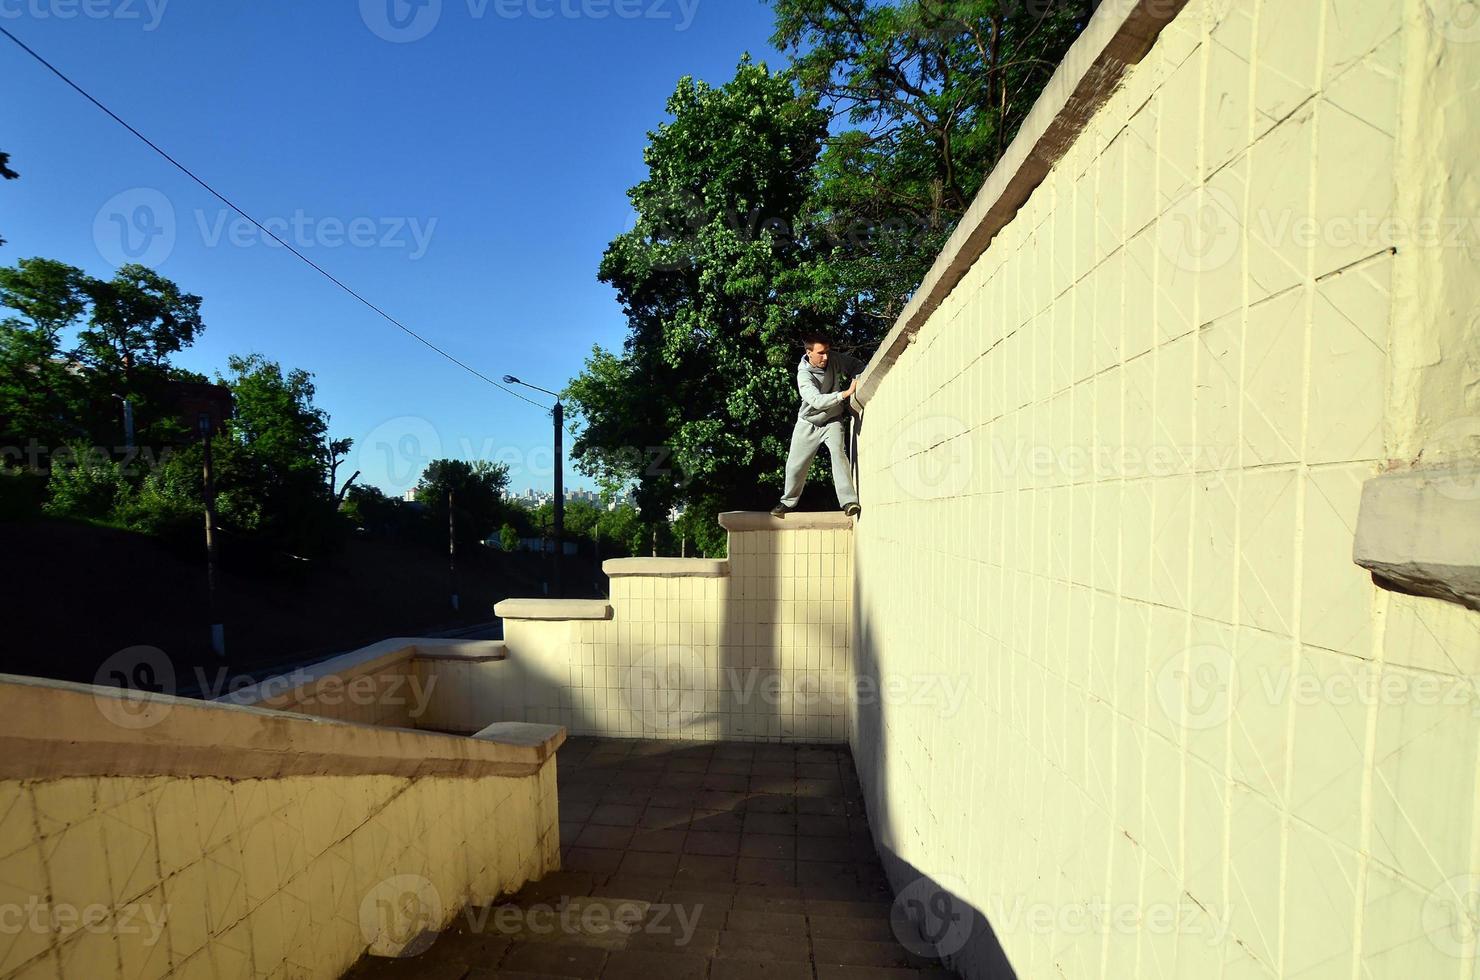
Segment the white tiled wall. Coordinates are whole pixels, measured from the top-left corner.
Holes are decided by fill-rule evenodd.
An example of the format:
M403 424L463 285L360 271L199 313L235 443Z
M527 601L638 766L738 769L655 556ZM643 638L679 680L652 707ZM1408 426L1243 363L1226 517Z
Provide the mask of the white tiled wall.
M616 576L612 580L611 621L505 621L505 641L524 692L525 720L566 725L572 733L625 737L824 741L842 741L846 736L851 558L848 529L731 532L727 577Z

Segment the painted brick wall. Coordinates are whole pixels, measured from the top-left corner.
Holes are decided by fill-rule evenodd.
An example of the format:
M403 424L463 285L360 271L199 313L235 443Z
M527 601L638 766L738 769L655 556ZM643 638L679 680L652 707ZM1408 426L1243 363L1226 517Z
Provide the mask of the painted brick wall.
M423 929L441 929L468 903L485 903L559 867L555 767L552 761L536 777L453 777L329 776L236 780L209 778L72 778L0 783L0 977L30 980L45 978L250 980L263 977L335 978L349 968L367 949L388 956Z
M505 620L505 641L523 693L522 703L497 705L498 717L565 725L572 733L620 737L821 741L842 741L846 736L851 565L850 530L733 531L729 537L728 574L718 577L621 576L611 578L612 619L605 621Z
M1474 98L1475 73L1430 74L1480 48L1436 2L1232 0L1188 4L881 380L865 411L858 457L865 515L855 531L854 659L863 674L945 672L968 685L961 711L909 703L857 711L850 734L881 846L897 886L925 874L983 915L994 933L956 950L956 965L984 977L1005 960L1022 977L1473 977L1480 824L1476 819L1480 616L1453 605L1379 591L1350 557L1361 484L1389 463L1384 434L1407 427L1394 406L1393 332L1425 330L1424 357L1452 368L1476 333L1467 316L1415 325L1406 296L1424 296L1424 267L1401 264L1420 217L1399 203L1405 185L1455 180L1475 154L1475 137L1449 140L1449 158L1423 157L1418 137ZM1436 100L1411 97L1417 75L1449 79Z

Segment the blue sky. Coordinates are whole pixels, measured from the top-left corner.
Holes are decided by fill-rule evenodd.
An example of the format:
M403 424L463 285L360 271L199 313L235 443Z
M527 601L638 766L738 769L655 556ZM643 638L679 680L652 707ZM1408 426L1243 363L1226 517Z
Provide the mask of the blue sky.
M512 374L556 391L578 372L592 345L619 346L625 325L613 292L594 278L604 246L632 223L625 190L643 177L642 148L678 78L688 73L718 84L729 78L743 51L781 65L770 45L771 10L762 0L416 0L255 0L0 0L0 22L182 162L384 309L491 377ZM104 277L119 261L144 260L204 300L205 335L178 363L210 375L224 368L227 354L256 352L313 372L335 435L355 438L362 480L395 491L410 485L424 460L438 455L509 462L514 490L552 485L550 416L468 375L404 335L241 222L198 186L0 37L0 144L22 179L0 184L0 263L37 255L61 259ZM567 486L592 485L567 463Z

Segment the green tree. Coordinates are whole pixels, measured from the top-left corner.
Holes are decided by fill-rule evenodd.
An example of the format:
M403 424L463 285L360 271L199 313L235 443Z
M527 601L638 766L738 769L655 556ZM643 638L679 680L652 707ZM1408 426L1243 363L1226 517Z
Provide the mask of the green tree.
M243 532L258 535L274 545L300 554L320 554L335 544L337 501L328 489L324 438L328 428L328 414L314 404L315 390L312 374L300 369L284 370L281 365L258 354L228 357L229 375L222 379L233 395L233 415L228 424L228 439L214 441L219 510Z
M893 324L1094 9L1094 0L787 0L772 0L777 19L772 43L794 55L793 67L802 86L822 99L837 121L818 166L816 194L809 208L809 221L831 230L830 265L853 298L847 318L873 322L876 337Z
M672 119L651 132L644 156L649 175L627 193L637 214L635 227L608 245L599 277L614 287L628 320L629 334L620 353L596 348L566 392L572 409L573 453L581 469L608 490L635 483L638 506L649 521L664 520L674 502L707 499L754 507L779 493L790 421L795 409L794 372L801 329L835 322L844 304L825 269L817 265L811 243L795 231L811 190L813 170L827 118L811 94L799 94L791 77L745 58L730 81L718 89L688 77L681 80L666 107Z
M429 514L432 534L445 537L448 520L448 500L450 492L455 512L457 537L460 543L475 543L484 541L504 523L506 511L502 498L508 484L508 464L480 460L472 462L449 459L431 461L422 475L416 489L416 500L423 504Z
M122 266L110 281L88 278L81 284L92 308L85 324L78 332L78 345L72 356L88 373L86 385L89 396L87 407L79 409L92 436L102 444L118 445L119 400L126 401L131 407L139 444L174 445L192 438L175 415L168 386L177 373L169 357L192 345L205 328L200 312L201 297L182 291L178 285L144 265L133 264Z
M503 551L507 553L512 553L518 550L520 541L520 537L518 532L510 523L505 523L500 530L499 534L500 546Z
M52 260L32 257L20 260L15 267L0 268L0 305L17 313L0 320L0 437L5 445L21 446L33 440L42 447L55 447L83 435L79 422L82 381L67 366L62 346L63 334L76 326L87 309L86 276L80 269Z

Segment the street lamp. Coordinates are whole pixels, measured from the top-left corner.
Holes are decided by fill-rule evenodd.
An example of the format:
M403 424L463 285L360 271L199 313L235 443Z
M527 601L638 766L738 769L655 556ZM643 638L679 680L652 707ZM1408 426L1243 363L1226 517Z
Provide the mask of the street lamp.
M550 395L556 399L552 412L554 424L554 516L556 553L555 558L555 593L558 598L563 595L562 584L564 513L563 484L563 404L558 393L525 382L512 375L504 375L503 380L506 384L523 386Z

